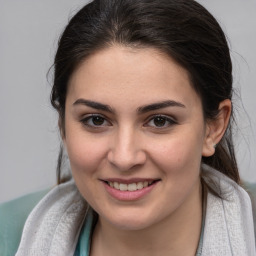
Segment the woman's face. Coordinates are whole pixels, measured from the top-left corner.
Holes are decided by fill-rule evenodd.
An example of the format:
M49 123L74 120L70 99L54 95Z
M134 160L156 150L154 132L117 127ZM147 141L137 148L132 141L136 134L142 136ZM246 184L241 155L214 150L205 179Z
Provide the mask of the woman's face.
M65 114L65 135L64 142L68 152L73 176L78 188L83 196L105 222L121 229L135 230L146 228L172 217L176 213L184 213L188 214L195 201L200 197L200 165L206 142L206 128L203 117L201 101L191 85L187 72L170 58L154 49L135 49L118 46L114 46L100 51L86 59L75 72L71 78L67 95Z

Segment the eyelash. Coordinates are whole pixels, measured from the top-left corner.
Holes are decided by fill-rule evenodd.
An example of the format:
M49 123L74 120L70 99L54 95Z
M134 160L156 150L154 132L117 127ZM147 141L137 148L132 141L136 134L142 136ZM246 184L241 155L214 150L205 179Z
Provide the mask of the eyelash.
M158 115L151 116L143 126L145 127L149 127L157 129L162 129L167 128L173 125L174 125L178 123L173 119L167 116L158 114ZM92 114L88 116L87 116L80 121L82 124L90 128L97 129L104 128L102 127L112 126L112 124L103 116L99 114ZM156 124L152 125L150 125L150 122L155 122L157 118L161 119L158 121L163 121L165 125L161 126L157 126ZM89 122L93 122L93 118L100 118L100 121L103 121L103 123L108 123L106 124L101 124L97 125ZM168 123L167 125L165 124Z

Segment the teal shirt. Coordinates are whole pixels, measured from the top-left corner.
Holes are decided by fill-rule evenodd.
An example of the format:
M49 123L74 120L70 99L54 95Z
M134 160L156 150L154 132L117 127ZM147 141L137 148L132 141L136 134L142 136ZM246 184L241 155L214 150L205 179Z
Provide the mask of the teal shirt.
M5 203L0 204L0 256L14 256L16 252L19 245L23 227L27 218L29 214L35 206L41 199L45 195L49 192L50 188L46 190L40 191L32 194L26 195Z
M92 231L93 217L93 213L92 209L90 209L87 214L87 217L83 226L76 249L74 256L89 256L90 252L90 245L91 241L90 240Z

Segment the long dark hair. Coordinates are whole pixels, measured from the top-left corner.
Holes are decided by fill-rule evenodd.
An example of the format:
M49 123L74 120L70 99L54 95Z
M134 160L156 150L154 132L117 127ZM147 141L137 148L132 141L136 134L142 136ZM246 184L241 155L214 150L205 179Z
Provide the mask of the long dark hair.
M194 0L94 0L79 11L70 21L60 38L54 64L54 82L50 101L59 114L59 124L62 133L65 137L64 119L65 115L65 103L68 83L71 76L82 61L95 52L115 44L138 48L152 47L166 53L189 72L192 85L201 98L205 120L217 118L219 103L224 100L232 98L232 66L229 49L224 33L215 18L202 6ZM224 136L216 148L215 154L210 157L203 157L202 162L223 173L238 183L240 179L234 152L231 129L233 117L232 113L230 123ZM58 167L58 183L62 182L61 173L62 151L61 149Z

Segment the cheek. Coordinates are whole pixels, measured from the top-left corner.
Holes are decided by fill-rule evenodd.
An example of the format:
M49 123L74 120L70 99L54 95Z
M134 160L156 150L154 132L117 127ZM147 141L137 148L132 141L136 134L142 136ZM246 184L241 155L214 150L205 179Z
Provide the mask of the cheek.
M155 144L151 151L151 156L156 165L158 165L166 174L171 175L177 175L179 176L183 174L186 175L196 173L200 170L201 159L202 151L202 135L191 134L191 132L186 133L182 132L180 135L176 134L177 135L172 136L167 140Z
M104 141L99 142L89 136L81 135L77 132L78 133L71 133L71 136L67 136L65 145L66 145L71 167L73 173L77 173L85 175L89 173L94 172L102 161L106 154L106 147Z
M80 192L83 196L89 203L93 205L95 200L97 200L99 194L97 191L98 187L94 185L97 180L98 176L97 175L99 170L104 162L103 160L105 156L105 150L104 143L96 143L88 137L71 136L71 140L67 139L66 143L72 174L72 175Z

